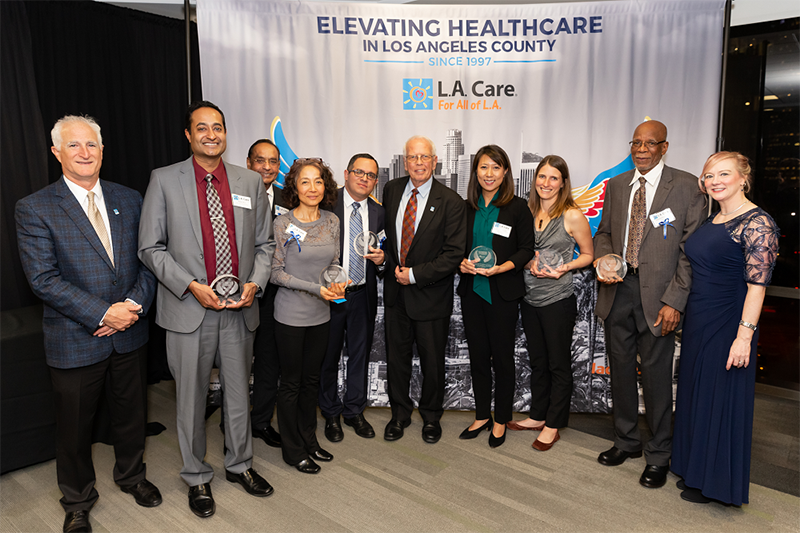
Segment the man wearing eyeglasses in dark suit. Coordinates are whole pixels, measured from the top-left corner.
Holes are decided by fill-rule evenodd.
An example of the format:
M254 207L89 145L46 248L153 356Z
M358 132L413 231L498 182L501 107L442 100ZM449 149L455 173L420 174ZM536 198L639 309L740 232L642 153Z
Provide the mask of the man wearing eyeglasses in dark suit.
M377 182L378 164L374 157L364 152L351 157L344 175L345 186L341 189L333 210L340 222L340 260L351 281L345 292L346 302L332 305L328 347L321 371L319 398L320 409L326 421L325 434L330 442L340 442L344 436L340 420L343 415L345 425L352 426L356 434L364 438L373 438L376 432L363 415L367 402L367 373L377 311L377 278L383 274L384 252L378 246L370 247L367 254L359 253L355 246L357 235L372 232L381 240L384 235L384 208L370 196ZM338 392L338 368L343 345L346 345L347 357L344 397L340 399Z
M442 433L439 421L443 413L445 370L445 354L454 299L454 274L462 258L466 242L466 204L456 192L432 178L437 162L435 146L427 137L415 136L407 140L404 150L404 165L409 176L391 180L384 188L384 204L387 216L386 235L386 272L384 290L388 391L393 416L385 428L384 439L390 441L402 438L405 427L409 427L414 406L409 394L414 343L417 349L423 380L418 409L423 420L422 439L428 443L437 443Z
M696 178L685 172L664 165L662 159L669 146L666 126L657 120L639 124L633 135L631 154L635 169L610 179L606 186L602 218L594 238L596 263L607 254L619 254L629 265L624 279L601 279L595 313L604 320L607 351L610 363L615 433L614 447L598 455L598 462L608 466L620 466L627 458L645 455L647 466L640 478L640 484L651 489L665 485L671 454L672 377L675 331L679 325L691 286L691 266L683 251L684 243L702 220L703 200ZM643 447L638 424L637 353L639 360L647 421L653 436ZM666 218L668 224L658 224Z

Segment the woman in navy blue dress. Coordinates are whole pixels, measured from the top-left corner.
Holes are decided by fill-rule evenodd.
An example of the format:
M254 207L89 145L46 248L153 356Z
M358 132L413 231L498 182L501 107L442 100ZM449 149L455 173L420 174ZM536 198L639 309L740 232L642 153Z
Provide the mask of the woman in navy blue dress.
M715 213L686 241L685 250L692 267L692 286L687 305L682 341L673 442L672 471L683 478L677 484L683 499L695 503L707 503L713 500L738 506L748 502L756 366L757 328L766 288L770 281L777 255L779 230L770 216L746 198L751 182L751 171L746 156L733 152L718 152L707 160L700 178L700 188L720 204L720 211Z

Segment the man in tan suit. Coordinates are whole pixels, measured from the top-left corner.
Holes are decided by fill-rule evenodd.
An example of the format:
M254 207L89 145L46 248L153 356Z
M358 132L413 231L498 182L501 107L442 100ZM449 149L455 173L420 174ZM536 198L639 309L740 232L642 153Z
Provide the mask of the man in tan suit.
M598 462L611 467L621 464L629 457L641 457L643 450L647 464L639 483L648 488L660 488L666 481L671 451L672 377L675 330L679 325L691 285L691 267L683 251L685 241L702 221L703 199L695 177L685 172L665 166L661 158L668 151L667 127L658 121L648 121L637 126L630 144L635 169L610 179L607 184L602 218L594 239L596 261L610 253L622 256L628 264L628 273L623 280L602 280L595 313L604 320L607 351L610 363L615 441L611 449L599 455ZM647 422L654 437L642 447L638 426L637 355L639 355Z

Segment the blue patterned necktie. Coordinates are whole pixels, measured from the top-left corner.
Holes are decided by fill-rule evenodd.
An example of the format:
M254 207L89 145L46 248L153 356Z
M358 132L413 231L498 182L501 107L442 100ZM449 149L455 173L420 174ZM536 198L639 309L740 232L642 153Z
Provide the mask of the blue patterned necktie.
M363 233L363 226L362 217L359 211L360 203L354 202L352 207L349 225L349 243L350 249L349 276L352 281L353 285L360 285L364 276L364 261L362 257L363 250L356 250L355 245L355 240L357 236Z

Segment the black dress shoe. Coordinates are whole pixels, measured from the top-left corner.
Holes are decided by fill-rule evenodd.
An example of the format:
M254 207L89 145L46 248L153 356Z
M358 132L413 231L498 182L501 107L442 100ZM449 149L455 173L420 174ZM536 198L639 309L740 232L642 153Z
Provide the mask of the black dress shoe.
M476 438L479 434L485 430L491 431L493 424L493 420L490 416L489 419L482 425L474 430L470 430L469 426L459 435L459 439L466 440L472 439Z
M344 417L344 423L354 429L357 435L364 438L371 438L375 437L375 432L372 426L365 418L362 413L360 413L354 417L350 418Z
M193 486L189 488L189 506L193 513L199 517L204 518L212 516L215 512L215 503L211 491L209 482L204 484Z
M260 438L270 447L280 448L282 444L281 435L270 425L266 426L266 427L258 429L254 428L252 432L253 437Z
M132 495L138 505L146 507L154 507L160 505L162 502L162 497L157 487L147 480L144 479L135 485L128 487L121 487L122 491Z
M608 466L617 466L622 464L627 458L638 458L642 456L641 450L633 452L628 452L621 450L615 446L610 449L601 453L598 457L598 463Z
M334 456L330 453L325 450L321 448L310 454L310 458L325 462L329 462L333 460Z
M422 437L425 442L433 444L439 441L442 434L442 430L439 421L435 421L433 422L427 422L423 425L422 432Z
M340 424L339 415L333 417L326 417L325 428L324 432L327 439L331 442L338 442L342 441L344 437L344 433Z
M79 511L75 511L67 512L64 523L63 528L64 533L77 533L82 532L91 533L92 529L89 520L89 510L81 510Z
M687 489L688 487L685 485L685 481L683 479L679 479L676 483L676 487L680 490L683 491Z
M411 423L411 419L401 422L393 418L385 427L384 438L387 441L393 441L398 440L403 437L404 433L404 428L408 427Z
M493 427L490 431L489 440L489 446L492 448L496 448L500 446L505 442L506 434L506 427L507 426L503 425L503 429L504 431L503 435L499 437L495 437L493 431Z
M311 458L305 459L293 466L297 467L297 470L303 473L313 474L317 474L321 469L321 467L315 463Z
M251 467L244 472L238 474L230 472L226 470L226 478L229 482L238 483L250 494L259 497L266 497L271 495L274 491L273 487Z
M711 502L712 500L704 496L700 490L686 487L686 489L681 492L680 497L684 500L693 503L706 504Z
M667 474L669 470L668 466L647 465L639 481L642 486L649 488L661 488L666 482Z

